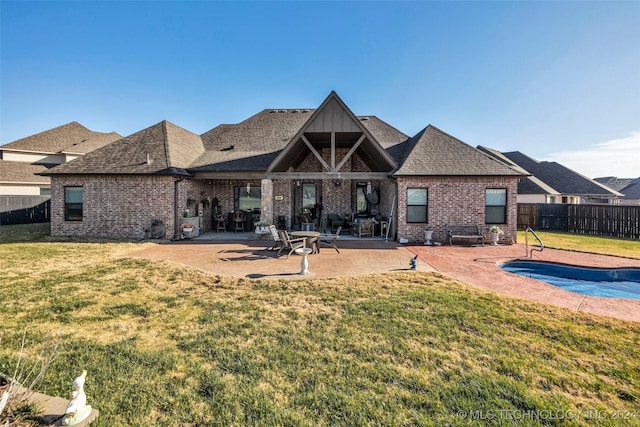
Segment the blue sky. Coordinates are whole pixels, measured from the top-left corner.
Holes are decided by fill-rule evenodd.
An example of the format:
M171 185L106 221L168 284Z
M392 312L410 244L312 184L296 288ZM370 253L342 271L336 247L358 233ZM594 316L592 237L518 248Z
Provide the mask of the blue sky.
M165 119L200 134L222 123L237 123L266 108L316 108L333 89L357 115L376 115L411 136L430 123L473 146L482 145L505 151L520 151L539 160L555 160L587 176L640 177L640 2L481 2L314 2L114 1L107 2L1 1L0 145L75 120L93 130L128 135Z

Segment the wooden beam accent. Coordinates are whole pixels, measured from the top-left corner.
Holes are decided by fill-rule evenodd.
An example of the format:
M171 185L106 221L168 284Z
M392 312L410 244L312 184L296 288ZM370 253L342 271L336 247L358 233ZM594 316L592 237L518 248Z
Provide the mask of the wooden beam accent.
M303 134L302 136L301 134L301 138L317 159L320 161L324 168L328 171L333 171L317 151Z
M389 173L385 172L346 172L342 173L320 172L274 172L266 174L265 178L268 178L276 180L331 180L335 179L350 180L375 180L386 179L390 177Z
M347 154L345 156L340 162L335 169L335 171L339 171L346 162L353 154L364 140L367 137L363 134L358 140L351 148Z
M250 171L236 172L224 171L226 172L204 171L202 172L194 172L194 179L207 180L258 180L262 179L267 178L267 171L254 172Z
M196 172L193 179L198 180L239 180L243 181L250 180L272 179L283 180L330 180L334 179L353 180L371 180L386 179L390 177L389 172L293 172L251 172L246 171L242 172Z
M331 171L336 171L336 162L335 164L336 157L335 134L334 130L331 133Z

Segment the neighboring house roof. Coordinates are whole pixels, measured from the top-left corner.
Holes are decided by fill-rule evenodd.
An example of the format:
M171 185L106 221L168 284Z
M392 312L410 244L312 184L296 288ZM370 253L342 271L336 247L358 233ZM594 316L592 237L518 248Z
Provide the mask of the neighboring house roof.
M5 184L47 184L50 182L49 178L35 174L47 171L47 167L43 165L35 165L24 162L14 161L0 160L0 183Z
M484 150L488 152L491 151L500 153L502 158L508 159L509 163L518 166L532 175L537 180L521 180L518 186L518 194L560 194L595 197L609 197L620 196L620 194L604 185L580 174L556 162L538 161L525 155L518 151L502 153L489 149Z
M604 177L594 178L594 180L614 190L622 193L621 190L631 184L634 180L631 178L619 178L610 176L608 177Z
M204 150L200 136L166 121L164 121L88 153L84 156L67 163L57 166L46 172L45 175L93 174L187 174L185 170Z
M479 176L483 175L498 176L522 176L523 172L513 168L473 147L453 137L433 126L430 125L404 143L405 147L402 153L398 153L402 158L398 160L402 165L394 175L399 176L405 175L422 176Z
M619 191L624 195L623 199L640 199L640 178L632 179L629 184Z
M518 184L518 194L537 194L562 195L559 191L553 188L538 178L532 175L527 171L512 161L502 153L500 151L486 147L478 146L477 148L484 152L485 152L510 166L528 176L524 179L521 179Z
M45 153L51 154L64 153L84 154L92 150L110 143L122 137L115 132L107 133L93 132L75 121L64 125L2 145L0 149L5 150Z

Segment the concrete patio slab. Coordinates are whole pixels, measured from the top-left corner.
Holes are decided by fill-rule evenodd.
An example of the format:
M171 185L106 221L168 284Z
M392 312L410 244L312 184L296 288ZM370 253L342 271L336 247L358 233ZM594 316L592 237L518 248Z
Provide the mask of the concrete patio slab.
M340 253L329 247L321 246L320 253L308 256L309 275L299 275L301 268L301 256L293 253L287 259L285 250L279 258L276 251L265 250L272 242L268 240L230 241L221 241L191 240L166 243L131 254L135 257L166 260L192 266L222 275L257 279L262 278L285 279L304 279L325 278L400 271L410 271L410 259L415 256L404 247L395 242L386 242L382 240L350 241L341 241L338 245ZM418 262L417 271L434 270L427 262Z

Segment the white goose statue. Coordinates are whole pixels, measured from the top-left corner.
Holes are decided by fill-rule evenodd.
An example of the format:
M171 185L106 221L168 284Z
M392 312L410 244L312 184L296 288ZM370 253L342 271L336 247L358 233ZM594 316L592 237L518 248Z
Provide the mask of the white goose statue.
M84 387L87 371L83 370L81 375L74 379L73 384L75 389L71 394L71 399L66 410L62 425L73 425L81 422L88 417L92 409L90 405L86 405L87 399L86 395L84 391Z

